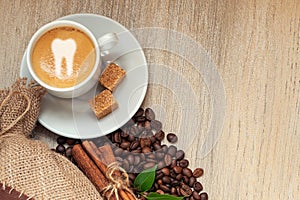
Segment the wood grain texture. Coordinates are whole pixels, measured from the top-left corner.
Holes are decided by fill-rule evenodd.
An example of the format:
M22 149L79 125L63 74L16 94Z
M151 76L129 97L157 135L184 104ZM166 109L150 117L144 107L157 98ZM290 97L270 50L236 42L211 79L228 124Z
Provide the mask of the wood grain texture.
M222 133L214 149L204 158L197 154L204 138L203 133L186 150L192 166L204 167L205 173L201 180L211 199L284 199L293 200L300 199L300 8L300 0L262 0L236 1L232 0L208 1L162 1L156 0L114 1L56 1L20 1L0 0L0 56L0 88L10 85L18 77L21 59L31 36L40 26L57 18L74 13L95 13L112 18L131 30L148 27L159 27L176 31L192 39L206 50L215 64L224 84L226 95L226 115ZM195 115L200 124L191 124L191 128L197 133L207 131L212 110L210 94L201 74L195 73L190 62L177 55L157 49L145 49L147 60L153 66L150 70L150 81L159 76L156 65L167 66L188 82L200 100L194 104L193 99L186 103L199 114ZM182 120L183 107L178 100L178 94L161 84L150 84L143 106L153 107L158 113L158 118L162 119L165 132L173 131L183 138L185 133L179 132ZM48 142L50 146L54 146L55 135L48 132L44 134L41 127L38 127L36 137ZM172 83L175 78L167 76L160 78L163 83ZM196 56L197 52L189 52Z

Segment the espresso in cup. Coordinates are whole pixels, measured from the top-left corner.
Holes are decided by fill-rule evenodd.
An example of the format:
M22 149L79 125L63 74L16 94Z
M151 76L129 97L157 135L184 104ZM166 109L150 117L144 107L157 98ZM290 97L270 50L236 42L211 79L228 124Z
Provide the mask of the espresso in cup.
M37 77L47 85L57 88L70 88L82 82L91 74L96 62L96 53L94 43L88 35L75 27L69 26L60 26L47 31L35 42L31 55L31 62L32 68Z

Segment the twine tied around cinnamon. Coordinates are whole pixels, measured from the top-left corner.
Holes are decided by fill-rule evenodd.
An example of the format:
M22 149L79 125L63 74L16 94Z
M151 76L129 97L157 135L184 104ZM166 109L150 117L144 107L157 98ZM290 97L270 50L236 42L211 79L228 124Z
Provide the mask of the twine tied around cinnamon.
M121 168L117 162L113 162L107 166L107 170L105 175L110 182L110 184L102 189L101 193L104 197L105 195L105 194L109 192L108 197L107 195L108 200L114 194L117 200L120 200L118 191L123 190L129 193L136 199L137 199L133 193L129 188L129 178L127 173L122 167ZM121 174L120 176L116 176L114 175L117 171L121 172Z

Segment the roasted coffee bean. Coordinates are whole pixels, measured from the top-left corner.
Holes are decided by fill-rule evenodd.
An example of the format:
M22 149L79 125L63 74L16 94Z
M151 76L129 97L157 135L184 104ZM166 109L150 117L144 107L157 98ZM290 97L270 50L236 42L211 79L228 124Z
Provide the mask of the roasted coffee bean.
M154 135L157 140L162 141L164 139L165 135L165 133L161 130L157 132L156 131L155 135Z
M124 130L124 131L121 132L120 135L122 138L126 138L130 135L129 134L128 132Z
M153 145L153 149L156 151L161 149L161 145L157 144L159 143L154 143Z
M170 145L167 152L173 157L175 157L177 151L177 147L173 146L175 145Z
M145 147L142 149L142 153L148 154L146 153L151 153L151 148L149 147Z
M164 153L157 151L155 154L155 158L158 160L160 160L164 158L165 153Z
M163 178L164 176L165 175L161 172L157 174L156 173L155 179L158 180Z
M132 154L129 154L126 159L127 159L127 160L129 163L129 165L133 165L134 164L135 158Z
M201 198L198 192L194 191L193 190L192 197L196 200L200 200Z
M177 194L177 191L175 187L172 187L170 191L170 193L174 195Z
M182 179L185 184L188 184L189 182L189 177L185 176L183 176Z
M140 149L136 149L131 151L133 153L141 153L143 151Z
M122 142L120 145L120 146L122 149L126 149L130 147L131 143L129 142Z
M136 177L137 176L133 173L128 173L128 176L130 180L134 181Z
M195 191L199 193L199 192L203 190L203 187L201 183L199 182L195 182L193 187Z
M175 168L173 167L177 166L177 162L174 158L171 163L170 168Z
M145 116L138 116L140 117L136 117L136 121L139 122L145 122L146 118Z
M163 160L162 160L158 162L157 168L160 169L166 166Z
M124 159L122 163L122 166L125 171L129 171L130 167L130 165L128 161L129 160Z
M66 156L67 158L71 158L72 156L72 147L67 147L66 152Z
M162 177L162 180L163 182L168 184L171 183L171 180L169 176L166 176Z
M185 159L183 159L179 161L179 166L183 167L184 168L188 167L189 163L189 161Z
M160 131L162 128L162 123L160 121L156 120L151 120L151 123L150 124L152 129L154 129L156 131Z
M144 169L148 169L155 166L157 164L154 162L147 162L149 163L145 163L143 167Z
M66 142L68 145L74 145L76 143L76 139L68 138L67 137Z
M123 158L121 157L116 156L116 158L115 156L116 161L121 162L123 162Z
M185 184L182 184L180 190L181 195L186 196L190 196L192 193L193 192L189 186Z
M184 158L185 154L183 150L179 150L177 151L175 156L178 161L182 160Z
M135 156L134 157L134 165L138 165L140 163L141 159L141 157L137 155Z
M120 132L115 132L113 135L113 142L120 143L122 142Z
M196 178L192 176L193 177L190 177L188 185L191 187L193 187L194 183L196 182Z
M160 194L164 194L164 193L161 189L157 189L159 190L156 190L156 193Z
M151 159L155 161L155 153L151 152L153 153L151 153L147 155L149 160L150 159Z
M139 117L144 115L144 109L143 108L139 108L135 114L134 113L134 118Z
M56 140L58 144L63 145L65 144L67 139L65 137L61 136L59 136L59 138L58 136Z
M198 178L202 176L204 172L202 168L196 168L193 172L193 176L196 178Z
M171 143L176 143L178 141L178 137L173 133L169 133L168 135L167 133L167 140Z
M170 188L168 186L161 184L160 183L159 188L166 193L169 193L170 192Z
M206 192L204 192L200 194L200 200L208 200L208 196Z
M151 108L146 108L145 113L146 120L147 119L150 121L155 119L155 114Z
M173 169L175 173L180 174L182 171L182 167L178 166L174 166Z
M174 186L180 185L180 182L178 180L174 179L173 178L171 184Z
M176 180L181 181L183 177L182 174L178 174L175 178Z
M140 144L138 140L133 141L130 145L130 150L134 150L137 149L137 148Z
M170 172L170 178L171 176L174 180L175 179L177 175L172 169Z
M146 130L150 130L151 129L151 125L150 121L146 120L144 123L144 126Z
M140 138L140 145L142 148L146 147L150 147L151 146L151 142L150 138Z
M132 126L130 129L129 137L130 135L137 136L140 132L139 128L136 126Z
M162 150L162 152L167 153L168 149L168 146L164 144L162 146L161 144Z
M171 165L172 161L172 156L169 154L165 154L164 159L164 161L166 165L167 166Z
M117 156L121 156L124 150L120 148L116 148L114 151L114 155Z
M182 174L188 177L192 177L192 170L188 168L183 168L182 170Z
M66 150L64 146L60 144L56 147L56 152L62 154L64 154Z

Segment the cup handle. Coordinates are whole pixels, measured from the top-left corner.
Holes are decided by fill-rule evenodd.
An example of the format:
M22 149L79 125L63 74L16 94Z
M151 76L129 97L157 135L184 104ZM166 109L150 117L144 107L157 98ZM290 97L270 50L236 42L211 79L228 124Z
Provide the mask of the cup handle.
M103 57L109 54L109 50L115 46L117 45L115 44L117 44L119 40L116 33L108 33L104 35L99 38L98 39L98 43L100 48L101 56Z

